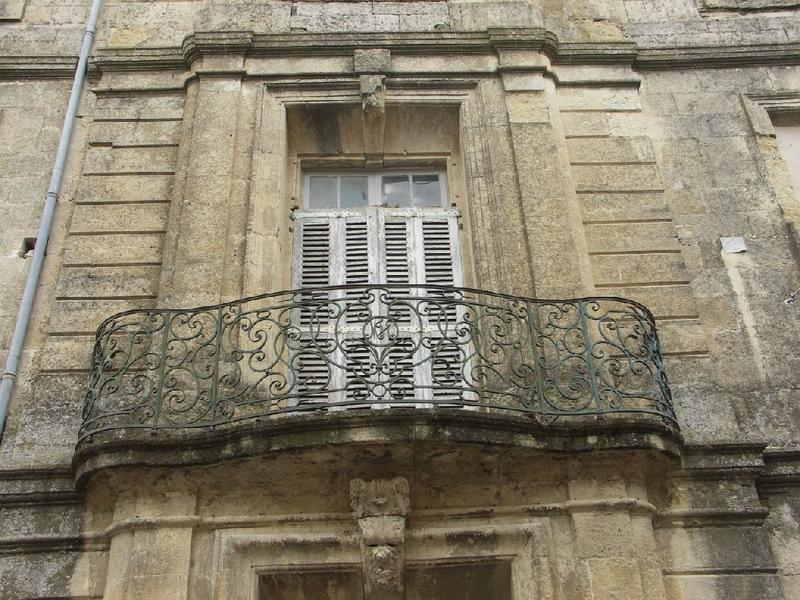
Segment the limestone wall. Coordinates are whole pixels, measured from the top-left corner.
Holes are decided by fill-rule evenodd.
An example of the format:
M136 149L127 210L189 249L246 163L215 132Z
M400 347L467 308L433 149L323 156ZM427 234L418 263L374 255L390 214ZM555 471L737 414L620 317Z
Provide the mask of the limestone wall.
M122 471L75 491L70 471L95 329L107 315L134 308L198 306L288 287L292 206L296 204L297 173L312 160L368 160L361 113L366 77L384 76L385 135L391 160L439 160L453 179L470 284L491 291L554 298L612 294L640 301L654 312L685 446L681 461L631 455L659 475L613 489L614 468L599 485L580 483L594 463L575 457L570 478L537 483L493 479L470 508L491 506L491 489L510 512L504 520L480 511L460 552L493 528L546 535L527 550L519 596L540 598L799 598L796 547L800 428L798 396L799 305L782 302L800 286L797 191L774 137L769 114L800 112L800 21L792 0L352 1L105 0L24 358L0 452L0 589L10 597L142 597L146 590L181 589L170 597L227 597L212 575L223 553L274 533L263 514L284 515L291 523L304 523L303 513L343 513L348 508L314 505L315 489L305 490L294 513L280 496L239 501L213 480L228 475L233 496L250 486L253 464L230 464L198 474L187 467ZM25 240L35 236L89 0L11 0L0 5L0 358L4 360L26 271ZM296 135L306 106L347 107L340 135L351 137L336 156ZM428 533L469 517L440 513L419 496L409 518L409 557L423 556ZM339 495L351 477L415 477L393 458L380 469L336 474ZM350 515L340 535L318 514L307 531L295 524L278 535L355 536ZM722 251L723 237L742 237L748 251L731 255ZM441 140L423 126L443 115ZM555 459L547 453L525 464L535 466ZM586 542L605 536L619 548ZM585 519L571 502L587 502ZM311 123L309 140L324 129ZM357 556L356 542L341 551Z

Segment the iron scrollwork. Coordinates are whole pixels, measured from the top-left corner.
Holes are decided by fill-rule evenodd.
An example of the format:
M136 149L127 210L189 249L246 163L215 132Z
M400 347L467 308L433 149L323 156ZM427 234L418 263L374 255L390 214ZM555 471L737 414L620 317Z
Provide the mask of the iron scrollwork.
M280 292L205 308L133 310L108 318L97 330L79 440L103 431L138 428L155 430L212 427L284 413L400 406L447 407L530 414L544 421L565 417L634 413L653 415L672 428L676 423L653 317L641 304L618 298L592 298L558 301L535 300L463 288L383 285L331 287Z

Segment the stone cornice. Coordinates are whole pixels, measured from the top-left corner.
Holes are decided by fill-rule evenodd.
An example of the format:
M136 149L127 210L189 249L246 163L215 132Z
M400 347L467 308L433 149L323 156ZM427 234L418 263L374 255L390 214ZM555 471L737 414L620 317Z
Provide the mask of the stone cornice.
M554 59L554 64L631 64L637 59L637 46L632 42L605 42L601 43L562 43L557 45L557 53Z
M657 69L726 67L737 67L800 64L800 42L781 44L757 44L730 46L708 46L649 48L639 48L636 60L634 64L635 68L650 69Z
M753 479L764 470L764 457L765 443L748 443L744 444L730 443L710 443L699 445L688 444L684 446L682 469L673 474L674 477L698 480L733 479Z
M197 32L187 37L181 47L123 48L99 48L91 60L91 67L94 72L152 71L165 70L190 70L194 62L204 57L240 55L246 58L308 56L349 56L357 49L386 48L396 55L479 54L499 54L511 52L530 51L545 55L555 65L628 65L638 69L698 68L800 64L800 43L715 46L640 48L632 42L559 42L554 34L542 28L514 29L510 28L473 32L321 33L255 34L249 31ZM73 76L75 56L0 56L0 78L64 78Z
M73 78L77 63L77 57L69 55L65 56L26 56L14 55L12 56L0 56L0 79L9 79L32 78L40 79L45 78Z
M74 489L72 469L66 465L59 467L35 467L0 470L0 510L4 507L47 504L54 505L74 504L80 502L80 498Z
M115 48L113 49L99 49L91 59L91 65L101 71L122 71L171 70L186 70L189 66L185 49L175 48Z
M800 448L795 448L791 449L767 449L764 453L765 468L758 480L758 484L760 489L770 488L774 489L777 488L800 487Z

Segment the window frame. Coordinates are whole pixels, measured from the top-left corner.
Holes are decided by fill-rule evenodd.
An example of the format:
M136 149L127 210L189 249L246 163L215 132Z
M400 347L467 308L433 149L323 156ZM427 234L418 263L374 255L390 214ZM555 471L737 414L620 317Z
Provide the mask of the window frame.
M446 169L440 168L416 168L412 169L389 169L377 170L355 169L316 169L304 171L302 177L301 209L308 212L361 211L367 208L380 207L396 210L427 210L446 209L450 207ZM413 179L410 179L410 188L412 205L407 207L386 207L382 201L382 177L387 175L405 175L410 178L417 175L437 175L439 180L441 202L439 206L413 206ZM368 190L367 204L362 207L349 207L341 208L340 203L340 185L337 184L337 206L329 208L310 208L310 180L311 176L336 176L337 178L351 176L367 176Z

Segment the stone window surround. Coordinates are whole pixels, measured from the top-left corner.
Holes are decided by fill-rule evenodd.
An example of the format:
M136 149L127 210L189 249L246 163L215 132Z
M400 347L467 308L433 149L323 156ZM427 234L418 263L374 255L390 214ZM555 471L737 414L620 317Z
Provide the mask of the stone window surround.
M800 90L796 91L780 91L748 92L741 95L741 100L760 149L762 161L775 191L776 200L779 205L786 223L792 235L794 244L800 247L800 206L793 194L784 193L785 187L781 183L788 181L789 175L782 159L775 161L775 156L780 157L777 148L776 133L769 113L800 113Z
M228 529L217 531L213 572L217 574L213 598L217 600L258 600L259 576L269 573L332 570L361 570L361 557L357 535L332 533L307 534L254 532L250 529ZM487 528L454 527L429 529L423 527L406 529L406 566L441 564L460 564L472 562L506 561L511 563L512 587L515 596L549 581L550 572L538 572L536 558L549 544L549 524L535 523L517 526L506 525ZM447 552L446 538L461 536L474 542L470 544L470 556L454 556Z
M473 265L470 221L475 209L474 198L484 196L496 197L500 193L492 179L491 163L485 143L462 140L462 158L459 165L452 156L425 157L408 155L408 166L416 168L424 165L445 171L450 200L460 210L463 227L460 237L465 283L471 285L478 275L485 286L497 275L487 270L486 274L480 273L480 265ZM264 122L279 122L281 128L286 128L286 109L292 106L306 104L322 100L330 104L359 104L361 100L358 90L342 90L320 89L320 85L277 85L266 84L261 88L259 102L261 110L256 123L256 148L251 169L252 173L285 173L286 145L271 153L260 150L274 145L273 134ZM282 175L277 186L266 189L257 184L252 187L248 201L249 226L246 240L245 263L249 265L264 264L264 246L261 240L266 236L258 230L259 223L268 223L276 216L288 215L292 205L299 205L302 176L308 169L331 168L341 169L346 166L329 157L306 157L290 165L288 176ZM460 108L462 121L461 130L485 125L486 119L481 102L476 97L477 81L455 80L446 86L432 90L409 88L391 89L388 102L400 104L457 104ZM261 293L277 280L289 283L290 272L275 276L262 269L247 269L242 295L244 297ZM501 257L490 257L494 260L483 260L484 265L502 263ZM457 193L462 189L456 182L463 177L467 184L463 194ZM285 198L291 199L275 213L276 201L282 204ZM477 172L466 173L472 164ZM488 288L493 289L501 286L489 283Z

